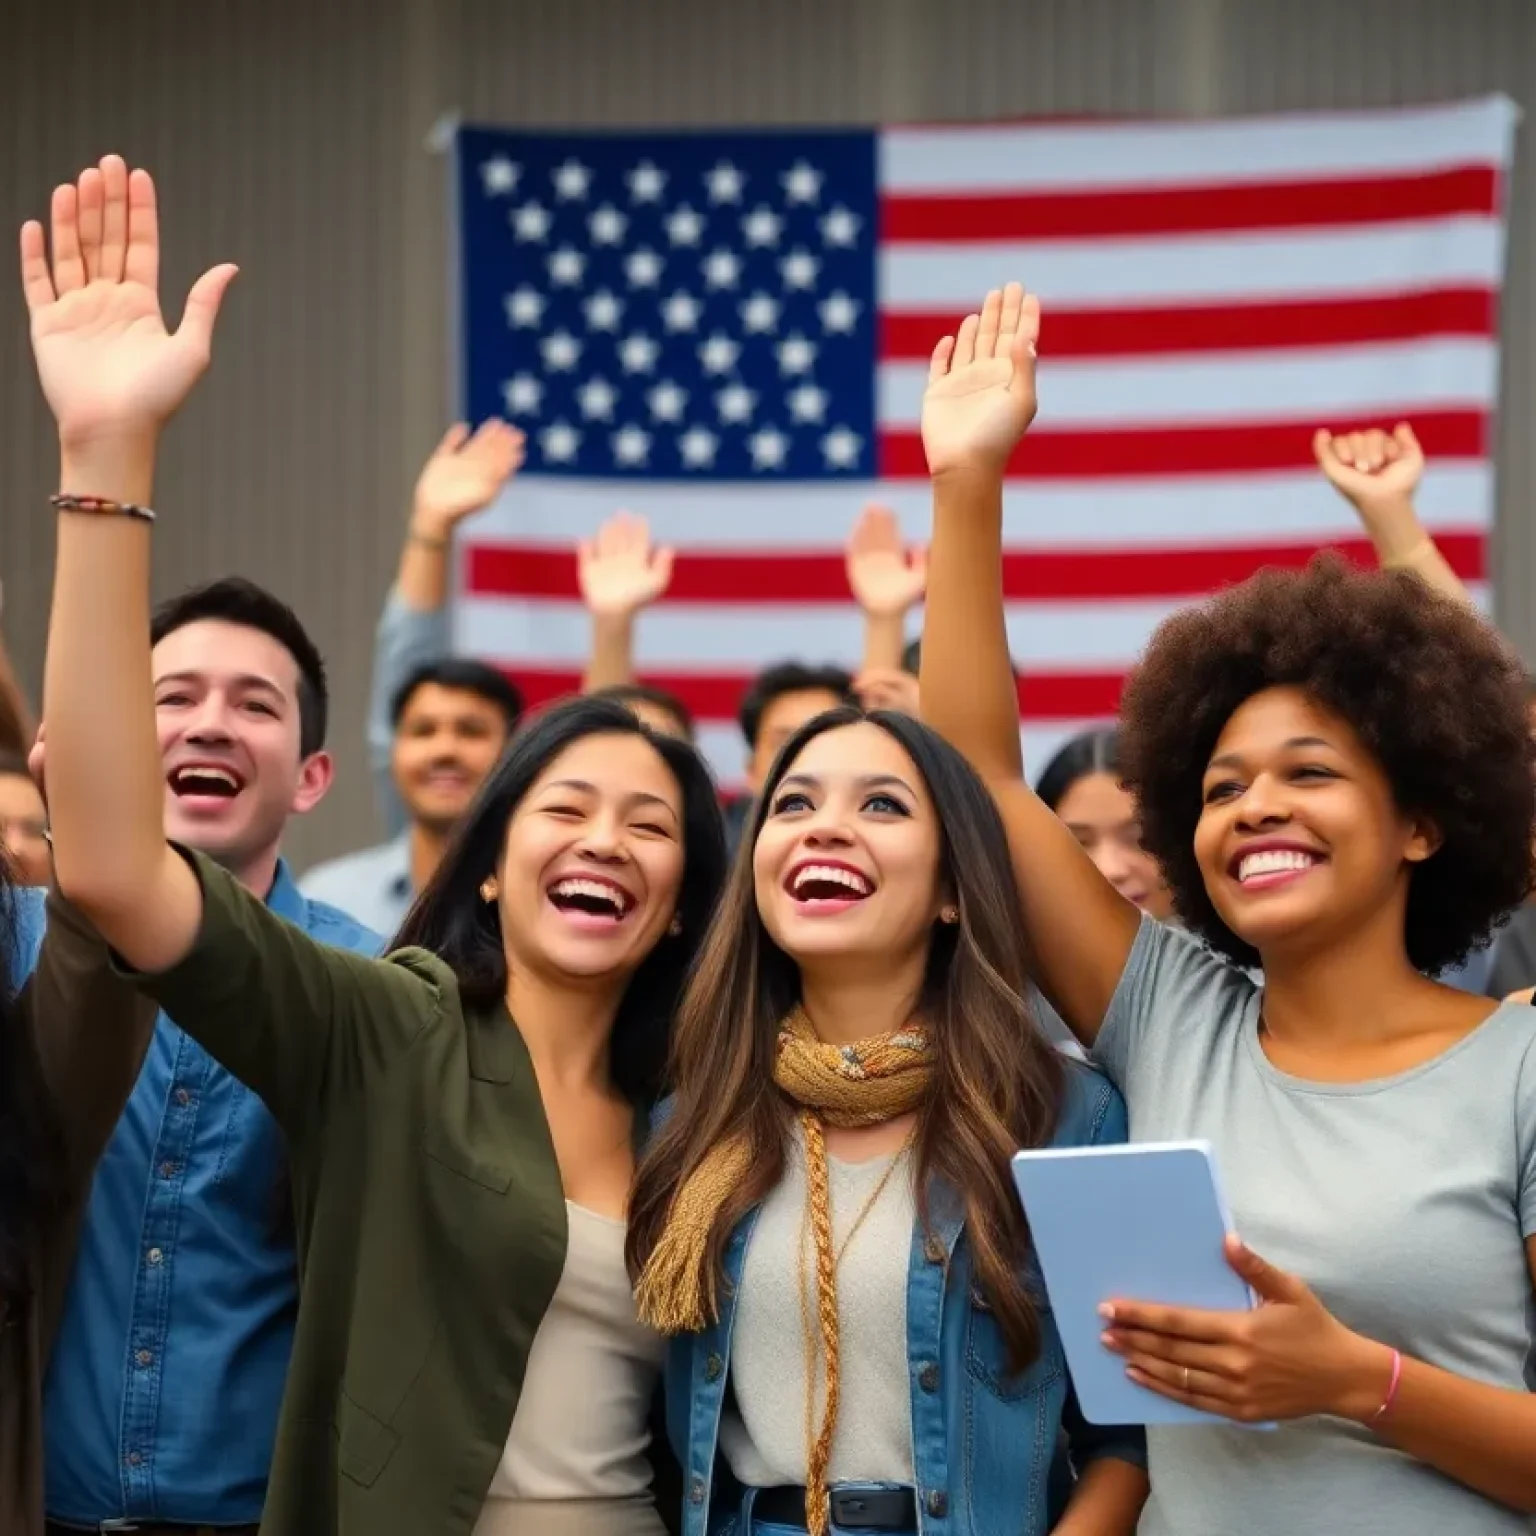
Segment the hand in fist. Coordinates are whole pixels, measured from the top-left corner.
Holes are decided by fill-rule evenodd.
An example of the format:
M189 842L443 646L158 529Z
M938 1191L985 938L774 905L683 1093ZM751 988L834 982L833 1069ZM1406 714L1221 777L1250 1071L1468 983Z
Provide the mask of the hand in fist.
M930 472L935 477L954 470L980 469L1001 475L1013 450L1033 420L1036 412L1036 350L1040 325L1039 301L1016 283L988 294L980 314L967 316L955 337L944 337L934 351L922 407L921 429Z
M1410 507L1424 471L1424 455L1409 424L1401 423L1390 434L1377 429L1335 435L1322 428L1315 434L1313 447L1317 461L1330 483L1346 497L1363 517L1381 510Z
M600 617L629 617L658 599L666 590L672 575L674 551L667 547L652 548L646 519L621 511L601 525L595 539L582 541L578 547L578 576L582 597L589 611Z
M926 550L920 546L903 549L895 514L883 506L869 505L863 510L851 533L846 552L846 567L850 587L859 606L870 616L900 616L923 597L926 580Z

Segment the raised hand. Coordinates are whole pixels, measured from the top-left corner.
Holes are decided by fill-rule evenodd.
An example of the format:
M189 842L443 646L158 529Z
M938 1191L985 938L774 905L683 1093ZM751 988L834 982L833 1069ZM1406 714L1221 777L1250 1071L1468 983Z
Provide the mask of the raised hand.
M42 386L64 444L74 446L154 436L181 405L209 363L214 326L222 298L237 269L231 265L214 266L192 285L178 330L167 332L158 297L159 238L154 184L146 171L129 169L115 154L82 172L76 184L57 187L51 203L51 267L41 223L29 220L21 229L21 269L34 353ZM81 485L82 493L105 494L100 487Z
M486 507L525 461L525 436L520 430L494 418L486 421L472 434L462 422L450 428L421 471L414 493L412 526L416 533L444 540L462 519Z
M1039 301L1016 283L988 293L980 315L966 316L956 336L943 338L933 352L922 408L922 435L931 475L936 477L954 470L981 469L999 474L1036 415L1036 352L1040 323Z
M1313 446L1317 462L1332 485L1365 517L1381 511L1409 509L1422 477L1426 460L1410 425L1400 422L1390 434L1378 429L1337 434L1321 429L1315 434Z
M901 616L922 597L926 582L926 551L921 545L904 550L895 514L881 505L865 506L851 533L846 550L846 567L850 587L859 606L870 616Z
M652 547L646 519L621 511L602 524L595 538L578 544L578 577L582 597L589 611L599 617L628 617L658 599L666 590L672 575L674 551L667 547Z

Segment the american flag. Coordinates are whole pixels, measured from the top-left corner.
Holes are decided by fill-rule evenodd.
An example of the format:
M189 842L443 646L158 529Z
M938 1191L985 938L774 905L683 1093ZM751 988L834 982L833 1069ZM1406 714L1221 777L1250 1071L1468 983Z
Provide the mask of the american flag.
M917 420L929 352L990 287L1018 278L1042 296L1041 414L1012 467L1005 497L1005 592L1028 761L1037 765L1067 733L1114 714L1123 677L1158 621L1181 604L1268 563L1297 564L1325 544L1370 557L1349 510L1324 483L1310 456L1313 429L1413 422L1430 462L1419 510L1454 568L1485 598L1504 181L1517 112L1502 98L1415 110L1224 121L936 126L848 132L531 133L462 128L456 146L460 379L467 416L507 415L530 435L529 463L498 503L466 530L459 558L456 643L506 667L534 703L576 689L591 639L576 582L575 543L619 507L637 511L680 553L668 595L637 624L637 668L693 707L704 751L725 784L739 778L745 752L733 715L751 675L778 659L857 664L862 624L845 582L842 543L866 500L892 505L908 538L925 539L930 501Z

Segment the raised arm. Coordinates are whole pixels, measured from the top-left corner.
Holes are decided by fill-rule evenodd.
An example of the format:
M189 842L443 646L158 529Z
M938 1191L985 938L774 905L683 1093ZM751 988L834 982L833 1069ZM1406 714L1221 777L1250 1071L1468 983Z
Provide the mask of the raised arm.
M164 784L155 730L150 661L149 569L151 521L130 509L149 507L158 436L208 365L214 321L235 267L215 266L192 286L179 330L167 333L158 301L159 238L153 182L112 155L53 193L51 265L41 224L30 220L21 231L22 274L39 377L60 431L60 493L100 509L59 510L54 596L45 674L44 711L48 726L48 787L57 880L62 891L119 953L140 970L163 970L189 952L201 918L201 896L193 873L165 841L162 815Z
M1444 596L1474 607L1465 585L1451 568L1418 518L1413 500L1425 469L1424 456L1410 425L1401 422L1390 434L1378 429L1337 434L1321 428L1314 436L1314 453L1325 476L1355 510L1383 568L1410 570Z
M922 717L964 753L992 789L1006 825L1040 988L1080 1039L1091 1044L1109 1005L1134 940L1141 916L1103 877L1073 836L1024 781L1014 684L1002 597L1002 494L1007 461L1036 414L1035 347L1039 331L1039 303L1016 284L989 294L981 314L967 317L956 336L943 338L934 352L922 415L922 432L934 489L934 525L928 560L927 599L921 658L920 699Z
M578 544L578 578L582 598L591 616L593 628L592 648L582 687L585 694L634 682L634 624L639 613L663 595L671 581L675 552L669 547L652 545L646 519L621 511L603 523L594 538Z
M460 522L488 506L522 465L526 444L522 432L498 420L489 420L472 434L462 422L451 427L425 464L415 486L411 516L394 585L387 596L376 631L367 725L368 755L378 809L391 836L403 829L407 817L390 772L394 731L390 706L406 681L418 668L441 659L449 653L448 568L453 535Z
M860 669L862 673L882 673L900 670L905 646L905 621L910 610L923 599L926 577L926 549L920 545L904 548L895 514L886 507L871 504L863 509L849 536L844 558L850 589L864 616L864 647Z

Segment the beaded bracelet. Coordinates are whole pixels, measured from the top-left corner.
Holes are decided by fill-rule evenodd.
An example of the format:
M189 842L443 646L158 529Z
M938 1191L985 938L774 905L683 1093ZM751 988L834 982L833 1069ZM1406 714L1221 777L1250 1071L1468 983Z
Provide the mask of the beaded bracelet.
M56 511L67 511L106 515L126 516L151 523L155 521L155 512L147 507L131 504L127 504L104 498L59 493L51 496L49 501Z

